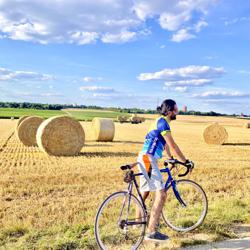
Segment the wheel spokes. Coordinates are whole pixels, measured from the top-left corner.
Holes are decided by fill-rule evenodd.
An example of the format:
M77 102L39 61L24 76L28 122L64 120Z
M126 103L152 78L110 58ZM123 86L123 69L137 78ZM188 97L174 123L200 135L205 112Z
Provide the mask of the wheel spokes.
M192 230L200 225L204 218L206 214L207 208L207 200L205 195L202 189L195 183L187 180L177 181L177 186L178 193L183 201L187 205L183 207L179 200L175 197L174 192L169 191L167 194L167 200L163 210L163 217L165 221L169 226L175 230L180 231L188 231Z
M126 193L121 193L113 197L106 201L101 209L100 213L98 217L96 228L98 240L102 248L107 249L131 249L131 247L135 246L140 244L144 235L145 229L145 224L140 223L140 219L136 217L136 209L139 204L140 208L139 212L140 211L143 216L141 217L141 221L145 223L144 213L143 209L138 202L132 195L130 203L128 201L129 199L125 197Z

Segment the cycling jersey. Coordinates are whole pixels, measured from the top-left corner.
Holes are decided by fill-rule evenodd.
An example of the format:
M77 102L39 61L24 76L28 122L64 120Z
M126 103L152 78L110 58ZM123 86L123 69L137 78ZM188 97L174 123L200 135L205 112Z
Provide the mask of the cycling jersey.
M169 122L165 116L160 116L160 117L156 119L154 123L151 126L145 138L144 144L141 153L145 154L149 154L156 158L161 158L166 144L166 142L164 138L164 135L171 132L169 124Z

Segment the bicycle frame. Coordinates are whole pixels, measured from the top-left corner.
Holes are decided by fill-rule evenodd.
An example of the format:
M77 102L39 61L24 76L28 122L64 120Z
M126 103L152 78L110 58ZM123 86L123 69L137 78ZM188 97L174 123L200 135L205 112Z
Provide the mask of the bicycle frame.
M139 189L139 187L137 183L135 178L133 177L133 181L129 182L128 189L128 193L127 191L128 196L128 200L127 217L128 217L131 201L131 200L133 185L134 184L135 186L144 210L145 211L145 215L146 221L141 221L143 222L138 221L138 222L135 221L131 222L127 220L125 224L123 223L125 222L120 220L124 207L126 199L126 197L125 197L122 208L121 208L119 220L119 224L123 230L126 223L126 226L131 226L138 225L147 224L147 216L148 214L147 209L140 192ZM138 175L140 174L135 174ZM132 175L134 176L136 175Z
M172 188L177 200L178 200L183 207L186 207L186 205L184 201L182 199L177 189L176 182L173 178L170 170L167 166L166 168L160 170L161 173L166 173L169 175L165 184L165 188L166 192L172 185ZM137 193L144 208L146 212L146 216L148 214L147 210L146 205L143 199L137 182L135 178L136 176L140 176L144 174L143 173L139 173L137 174L133 174L133 178L132 182L130 182L128 187L128 191L129 197L132 193L133 184L135 185Z

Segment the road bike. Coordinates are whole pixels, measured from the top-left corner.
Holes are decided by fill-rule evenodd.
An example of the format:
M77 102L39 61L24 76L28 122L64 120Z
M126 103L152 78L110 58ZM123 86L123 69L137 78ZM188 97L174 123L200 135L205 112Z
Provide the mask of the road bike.
M136 177L146 173L134 173L133 169L139 162L132 164L121 166L121 170L127 170L124 179L128 186L126 191L115 192L105 199L99 208L95 220L95 237L98 245L102 250L115 249L138 249L143 241L149 217L149 212L140 192ZM162 217L164 222L172 229L179 232L188 232L195 229L202 224L206 216L208 208L207 196L201 186L192 180L184 179L174 179L171 171L181 165L186 168L186 172L177 176L183 177L193 170L193 166L189 166L175 159L163 161L165 168L161 169L161 173L167 173L168 177L165 184L165 189L167 193L167 198L162 211ZM141 217L136 218L136 209L139 209ZM135 187L137 197L133 193L133 187Z

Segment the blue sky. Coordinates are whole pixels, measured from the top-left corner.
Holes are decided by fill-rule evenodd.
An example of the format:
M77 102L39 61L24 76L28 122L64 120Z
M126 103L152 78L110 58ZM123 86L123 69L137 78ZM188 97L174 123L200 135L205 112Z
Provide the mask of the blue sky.
M58 1L41 0L29 1L0 0L0 101L23 101L49 103L73 103L91 105L148 108L154 109L163 100L167 98L175 99L180 107L187 105L189 109L230 113L242 113L250 114L250 87L249 83L250 71L250 2L242 0L237 1L229 0L157 0L153 1L139 0L128 1L116 0L97 0L92 3L86 0Z

